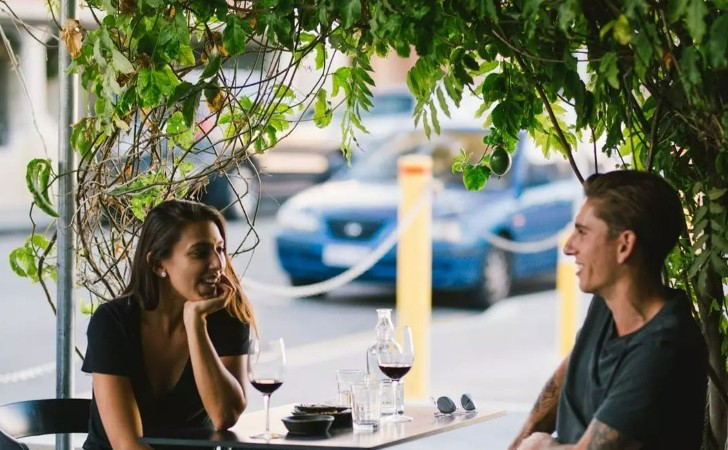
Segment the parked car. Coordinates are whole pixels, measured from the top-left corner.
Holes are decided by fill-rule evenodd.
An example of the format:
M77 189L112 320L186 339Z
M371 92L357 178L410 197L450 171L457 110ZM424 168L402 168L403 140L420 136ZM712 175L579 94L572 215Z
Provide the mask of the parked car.
M334 109L332 121L326 128L318 128L313 122L313 112L310 108L302 116L300 122L293 131L273 148L260 155L254 155L254 162L262 177L261 193L264 198L283 200L304 189L325 181L347 164L346 158L341 150L342 139L341 126L343 115L343 108ZM376 92L372 99L373 107L368 111L363 111L361 118L370 134L356 130L357 141L352 149L352 153L356 158L362 154L362 149L368 148L370 143L406 126L414 128L413 110L415 105L415 99L405 88Z
M328 279L343 272L360 261L363 255L372 250L396 228L399 193L397 182L397 159L404 154L430 154L433 158L433 174L438 186L434 192L432 236L433 240L432 282L435 293L459 293L474 307L482 309L508 295L513 281L555 272L558 250L554 247L535 253L512 253L490 243L492 234L518 243L543 240L558 233L571 221L574 201L581 191L568 163L558 155L547 161L532 140L523 133L517 145L511 170L501 178L490 178L484 191L470 192L464 188L461 174L452 174L451 163L461 148L478 156L487 150L482 142L483 129L445 129L428 140L422 131L405 132L388 139L375 151L355 163L338 178L301 192L283 204L277 215L278 229L275 239L279 263L288 276L292 285L304 285ZM393 248L356 280L394 286L396 282L396 248Z

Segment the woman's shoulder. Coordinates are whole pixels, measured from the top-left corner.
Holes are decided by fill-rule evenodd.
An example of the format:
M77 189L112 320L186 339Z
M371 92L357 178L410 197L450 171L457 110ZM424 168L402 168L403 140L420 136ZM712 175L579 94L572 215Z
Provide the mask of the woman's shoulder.
M107 301L101 303L94 311L92 317L114 319L119 320L123 320L136 314L138 310L138 304L131 296L126 296L124 297L120 297Z

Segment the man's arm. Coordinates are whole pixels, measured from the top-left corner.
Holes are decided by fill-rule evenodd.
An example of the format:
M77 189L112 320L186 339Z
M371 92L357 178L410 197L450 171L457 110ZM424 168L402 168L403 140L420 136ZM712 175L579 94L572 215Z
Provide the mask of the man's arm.
M575 444L560 444L553 439L549 433L534 433L522 442L517 450L638 450L642 448L641 443L622 434L621 433L596 419L593 419L581 439Z
M510 446L509 450L517 450L522 441L534 432L544 432L549 434L555 430L556 418L559 398L569 359L568 355L561 363L543 388L523 427Z

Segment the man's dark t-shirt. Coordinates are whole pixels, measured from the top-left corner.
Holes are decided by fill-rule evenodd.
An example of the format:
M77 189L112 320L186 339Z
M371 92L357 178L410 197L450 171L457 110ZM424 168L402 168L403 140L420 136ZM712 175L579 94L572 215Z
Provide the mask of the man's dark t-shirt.
M140 331L140 316L141 306L131 298L125 297L102 304L92 316L87 330L88 344L86 355L82 368L83 372L125 376L130 380L145 432L178 428L211 428L211 422L204 408L196 386L189 359L178 382L170 392L153 395L144 370ZM248 351L249 325L240 322L228 314L224 309L207 316L207 332L218 356L242 355ZM88 437L82 448L89 450L111 449L100 417L95 398L92 398Z
M617 336L611 312L602 298L594 296L570 358L558 406L557 423L557 440L562 443L577 443L594 417L625 436L641 442L646 450L696 450L701 448L707 379L707 355L705 343L697 325L691 314L689 301L682 291L668 290L666 303L658 314L637 331L624 336Z

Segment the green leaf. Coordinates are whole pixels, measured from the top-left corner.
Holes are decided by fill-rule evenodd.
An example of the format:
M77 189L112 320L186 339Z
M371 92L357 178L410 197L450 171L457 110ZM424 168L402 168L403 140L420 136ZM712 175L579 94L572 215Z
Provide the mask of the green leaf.
M115 49L112 49L112 64L115 69L119 72L126 74L133 73L134 69L131 63L122 53Z
M12 250L9 255L9 264L11 268L15 274L21 277L29 277L27 266L27 249L23 246L21 246Z
M247 41L247 36L243 22L247 20L242 18L241 18L234 14L228 14L225 20L226 24L222 37L225 50L232 56L242 54L245 49Z
M728 191L728 189L724 188L712 188L707 191L707 195L710 200L712 201L716 201L721 199Z
M484 166L478 165L473 165L467 164L464 168L463 182L467 190L472 191L478 191L484 188L486 183L490 176L490 169Z
M204 80L213 76L217 74L221 66L221 57L219 53L215 49L209 57L208 62L199 78L200 80Z
M177 60L183 66L191 66L195 64L195 59L193 51L191 46L187 44L180 43Z
M558 12L558 25L561 30L568 33L570 29L578 14L582 14L581 13L578 0L566 0L561 3Z
M194 122L202 93L201 89L197 91L187 97L184 101L182 107L182 112L184 119L185 124L188 128L192 126Z
M165 130L171 143L179 145L181 148L186 149L191 148L193 143L193 133L189 126L185 124L185 119L182 112L176 111L167 121Z
M701 43L706 30L706 26L704 18L708 12L705 0L689 0L689 5L686 10L686 26L690 35L696 43Z
M702 269L704 265L708 260L710 253L705 251L697 255L690 268L688 272L688 277L693 278L700 273L704 272Z
M728 13L723 13L711 26L710 30L709 41L707 42L708 58L711 64L717 69L726 68L728 65Z
M360 19L361 13L361 0L338 0L335 2L336 6L336 10L340 13L342 21L342 26L345 28L349 28Z
M168 98L168 103L173 104L180 100L184 96L191 92L194 87L194 84L184 81L177 85L172 94Z
M314 105L314 117L313 115L314 122L317 127L322 128L329 125L333 117L333 113L329 106L326 90L322 88L317 93Z
M720 276L724 278L728 277L728 265L724 259L718 254L714 252L710 252L710 260L711 266Z
M612 52L605 53L600 62L598 71L606 80L611 87L615 89L619 89L619 82L618 78L619 72L617 64L617 57L616 53Z
M52 172L52 165L50 159L33 159L27 164L26 179L26 183L29 190L32 195L34 203L45 213L52 217L59 217L50 199L49 184L49 179Z
M614 25L613 31L613 35L614 39L622 45L628 45L631 40L632 29L629 23L629 21L626 15L622 14L616 21Z
M451 170L453 174L458 173L463 173L465 170L466 164L467 166L471 157L471 154L467 152L461 147L459 150L459 155L453 158L453 162Z
M315 46L315 66L316 70L320 70L323 68L326 61L326 47L320 43Z
M688 0L669 0L667 10L667 16L670 23L674 23L680 20L684 16L687 6Z
M147 107L156 105L160 103L162 98L162 94L160 88L156 85L152 70L146 69L139 72L138 78L137 91L141 100L140 102L142 107Z

